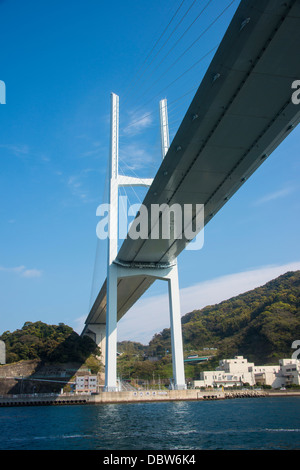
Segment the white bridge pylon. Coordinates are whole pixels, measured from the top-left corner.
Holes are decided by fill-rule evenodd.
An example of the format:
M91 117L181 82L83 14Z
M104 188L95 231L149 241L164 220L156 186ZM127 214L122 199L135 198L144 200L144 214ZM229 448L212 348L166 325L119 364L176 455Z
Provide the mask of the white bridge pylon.
M105 354L105 391L117 391L117 304L117 288L119 279L128 277L145 275L155 279L166 280L168 284L172 351L173 371L174 389L186 389L185 380L181 320L179 290L177 262L175 261L169 267L140 267L120 266L117 261L118 247L118 189L122 186L151 186L153 180L122 176L118 175L119 133L119 97L112 92L111 97L111 130L109 182L109 202L110 208L109 215L108 238L107 285L106 327ZM167 101L163 99L160 103L160 115L162 159L166 154L169 147L169 136L167 112Z

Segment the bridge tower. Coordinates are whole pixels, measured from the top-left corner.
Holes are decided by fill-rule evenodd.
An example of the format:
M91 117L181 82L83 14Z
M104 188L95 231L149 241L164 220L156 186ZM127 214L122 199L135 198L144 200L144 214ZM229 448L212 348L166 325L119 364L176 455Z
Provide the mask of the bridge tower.
M110 147L109 194L109 202L110 206L108 230L107 290L105 357L105 391L117 391L117 289L118 279L130 276L136 276L142 274L169 282L168 283L171 334L174 389L186 389L185 380L181 321L178 275L177 262L168 267L143 267L135 268L120 266L117 259L118 249L118 188L122 186L143 186L150 187L153 179L142 179L118 175L119 133L119 96L111 93L111 124ZM166 154L169 147L169 137L167 107L167 100L161 100L160 105L160 115L162 159Z

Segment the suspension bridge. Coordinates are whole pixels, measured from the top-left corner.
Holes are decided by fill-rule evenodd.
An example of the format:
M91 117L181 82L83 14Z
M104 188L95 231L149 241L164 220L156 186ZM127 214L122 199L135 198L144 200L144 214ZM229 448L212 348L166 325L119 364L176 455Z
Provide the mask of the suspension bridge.
M101 348L105 365L105 391L117 391L116 359L117 355L117 323L158 278L168 282L174 383L177 390L186 388L184 370L177 258L190 242L183 229L179 236L172 232L169 238L151 236L163 219L161 212L148 226L148 237L134 238L129 234L118 250L118 191L120 187L128 185L149 187L143 203L150 215L153 204L169 206L176 204L183 208L189 204L192 208L191 224L197 224L197 206L202 210L203 223L196 227L198 232L207 224L299 123L300 108L291 101L293 80L300 79L300 65L298 55L300 40L300 0L242 0L171 143L169 141L167 107L166 101L161 101L160 112L162 155L162 163L153 179L141 179L119 175L118 168L119 142L119 97L113 93L111 97L111 118L109 192L110 201L107 276L87 317L82 334L90 335ZM138 226L138 214L133 225Z

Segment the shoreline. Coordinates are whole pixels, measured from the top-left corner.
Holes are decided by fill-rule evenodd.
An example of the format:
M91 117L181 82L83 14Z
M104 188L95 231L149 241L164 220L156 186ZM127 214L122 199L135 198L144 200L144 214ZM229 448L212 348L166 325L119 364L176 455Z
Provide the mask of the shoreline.
M111 392L101 392L96 395L52 394L21 395L5 396L0 397L0 407L37 406L85 405L135 403L177 401L208 401L232 399L273 397L300 396L300 391L260 391L256 390L212 391L201 391L194 389L186 390L165 390L133 391Z

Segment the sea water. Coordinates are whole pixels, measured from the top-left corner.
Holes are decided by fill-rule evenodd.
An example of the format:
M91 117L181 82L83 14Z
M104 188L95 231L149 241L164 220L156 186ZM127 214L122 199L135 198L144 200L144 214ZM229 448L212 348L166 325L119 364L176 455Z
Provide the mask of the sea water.
M72 405L0 408L0 450L171 450L260 450L291 450L300 449L300 397L262 397L212 401L186 401L122 404Z

